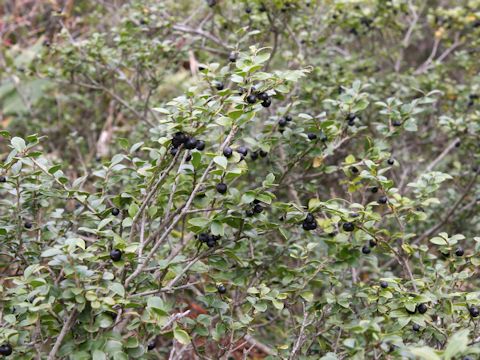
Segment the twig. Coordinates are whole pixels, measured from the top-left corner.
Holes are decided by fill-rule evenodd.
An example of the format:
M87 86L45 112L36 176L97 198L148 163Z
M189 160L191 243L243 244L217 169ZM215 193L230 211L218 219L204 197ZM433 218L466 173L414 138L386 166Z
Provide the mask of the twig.
M70 330L76 317L77 313L76 309L72 310L72 311L67 319L64 324L59 335L58 336L54 345L48 356L47 360L54 360L63 340L66 335Z

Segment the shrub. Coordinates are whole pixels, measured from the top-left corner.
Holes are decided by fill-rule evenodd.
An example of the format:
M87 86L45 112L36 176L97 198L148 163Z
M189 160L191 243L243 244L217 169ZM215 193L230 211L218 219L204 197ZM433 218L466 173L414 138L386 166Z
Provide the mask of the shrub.
M4 113L0 194L1 281L0 354L18 359L208 359L251 358L314 359L461 359L480 355L477 330L480 304L476 272L479 250L479 155L478 64L475 51L480 29L474 1L427 4L410 1L202 1L137 1L115 8L83 0L55 15L41 2L30 27L55 23L54 30L33 38L17 23L17 36L6 33L0 98Z

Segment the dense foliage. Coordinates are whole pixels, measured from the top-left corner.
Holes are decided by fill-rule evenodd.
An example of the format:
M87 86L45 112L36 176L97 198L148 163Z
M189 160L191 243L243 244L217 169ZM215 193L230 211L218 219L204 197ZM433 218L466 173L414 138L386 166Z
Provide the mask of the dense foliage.
M0 355L16 359L386 359L480 359L478 267L480 263L480 62L480 0L197 0L73 1L5 0L0 25L0 127L2 160L0 171Z

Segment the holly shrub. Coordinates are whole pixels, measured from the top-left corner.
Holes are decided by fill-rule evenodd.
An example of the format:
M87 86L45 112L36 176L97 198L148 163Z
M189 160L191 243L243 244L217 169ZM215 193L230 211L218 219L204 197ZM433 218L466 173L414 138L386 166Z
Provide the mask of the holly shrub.
M478 267L480 263L480 83L478 53L480 46L480 0L191 0L75 1L5 0L1 19L0 78L1 132L0 209L0 356L16 359L226 359L480 359L480 299Z

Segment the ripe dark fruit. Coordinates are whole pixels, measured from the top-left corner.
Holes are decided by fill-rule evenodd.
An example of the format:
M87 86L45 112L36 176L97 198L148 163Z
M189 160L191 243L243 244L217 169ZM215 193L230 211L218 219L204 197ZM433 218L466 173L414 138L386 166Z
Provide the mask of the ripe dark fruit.
M310 222L304 221L302 224L302 228L307 231L315 230L317 227L317 223L316 221Z
M248 217L252 217L254 214L253 210L249 209L246 211L246 216Z
M2 175L1 177L0 175L0 183L5 183L6 181L6 177Z
M233 63L235 63L237 59L237 54L235 52L231 52L229 55L228 60Z
M203 151L205 148L205 141L201 140L198 140L196 144L196 149L200 151Z
M246 7L248 8L245 8L245 12L248 14L249 14L253 11L252 10L250 7Z
M253 161L257 160L259 155L258 152L259 151L256 151L251 153L251 158Z
M210 237L206 242L206 243L209 248L213 248L216 244L216 240Z
M362 253L365 254L370 254L371 252L371 248L368 246L366 245L362 247Z
M269 99L269 95L266 92L262 92L257 95L258 99L262 101L267 101L265 100Z
M287 121L283 118L279 120L278 123L279 127L281 127L281 128L286 126L287 125Z
M396 162L392 159L388 159L387 162L389 165L394 165L394 162Z
M118 208L112 208L111 213L114 217L115 216L119 215L120 211Z
M221 194L225 194L227 191L227 185L224 183L220 183L216 185L216 190Z
M307 135L309 140L315 140L317 137L317 135L313 133L310 133Z
M382 196L378 198L377 202L380 204L386 204L388 200L389 199L385 196Z
M426 304L422 303L417 306L418 313L423 314L427 312L428 308Z
M385 289L388 288L388 282L384 281L381 281L380 284L381 288Z
M13 350L11 345L9 344L2 344L0 347L0 355L4 356L8 356L12 354Z
M355 121L354 120L350 120L349 122L348 120L348 125L350 126L354 126L355 125Z
M122 251L118 249L115 249L110 252L110 257L112 261L117 262L121 260L122 256Z
M350 122L354 121L356 117L356 115L352 113L349 113L346 118L347 121Z
M178 153L178 148L176 147L171 147L170 149L170 153L173 157L174 156Z
M256 204L255 206L254 204L253 211L254 213L259 214L263 212L263 206L260 204Z
M349 232L355 231L354 230L355 227L354 224L350 222L346 222L344 223L343 223L342 227L344 231Z
M195 138L191 137L189 137L186 141L184 145L185 145L185 148L191 150L196 148L197 144L197 140Z
M218 293L223 294L225 294L227 290L225 286L222 284L221 284L217 286L217 289Z
M401 121L397 120L394 120L392 123L392 125L396 127L400 127L402 125Z
M207 5L210 7L212 7L216 5L217 1L215 0L207 0Z
M378 187L371 187L370 190L372 193L377 193L378 191Z
M291 115L286 115L285 118L286 121L291 122L293 119Z
M376 246L377 244L376 240L372 239L370 240L369 241L369 246L372 247L372 248Z
M174 147L178 147L186 142L187 138L187 136L182 132L177 132L173 135L172 140L172 146Z
M459 257L462 257L464 254L464 249L460 247L458 247L455 252L455 255Z
M198 240L203 243L208 241L209 237L210 236L206 233L200 233L198 236Z
M266 151L260 150L259 155L261 155L259 156L263 158L267 157L268 153Z
M185 159L186 162L188 162L192 159L192 155L190 154L189 153Z
M156 341L155 340L151 340L147 345L147 349L150 351L154 349L155 349L156 345Z
M233 150L229 147L228 146L223 149L223 155L228 158L230 158L232 156L233 152Z
M220 91L224 89L224 85L223 82L217 81L219 82L215 82L214 85L217 90Z
M469 312L471 316L475 318L479 316L480 315L480 311L477 307L473 306L469 307Z
M412 325L412 330L416 332L418 332L420 329L420 325L419 325L415 323Z
M325 142L329 139L328 138L322 131L320 134L320 141Z
M355 174L357 174L359 172L358 168L357 168L354 166L353 165L350 169L351 172Z
M306 222L311 222L315 221L315 219L313 215L314 214L308 213L305 219Z
M24 227L27 229L31 229L33 225L32 224L31 222L27 221L24 223Z
M261 103L262 106L266 108L270 107L272 100L271 102L271 98L269 98L265 100Z
M251 104L255 104L257 100L257 98L255 94L251 94L246 97L246 99L247 103Z
M244 146L240 146L236 151L242 155L245 156L247 156L248 152L248 149Z

